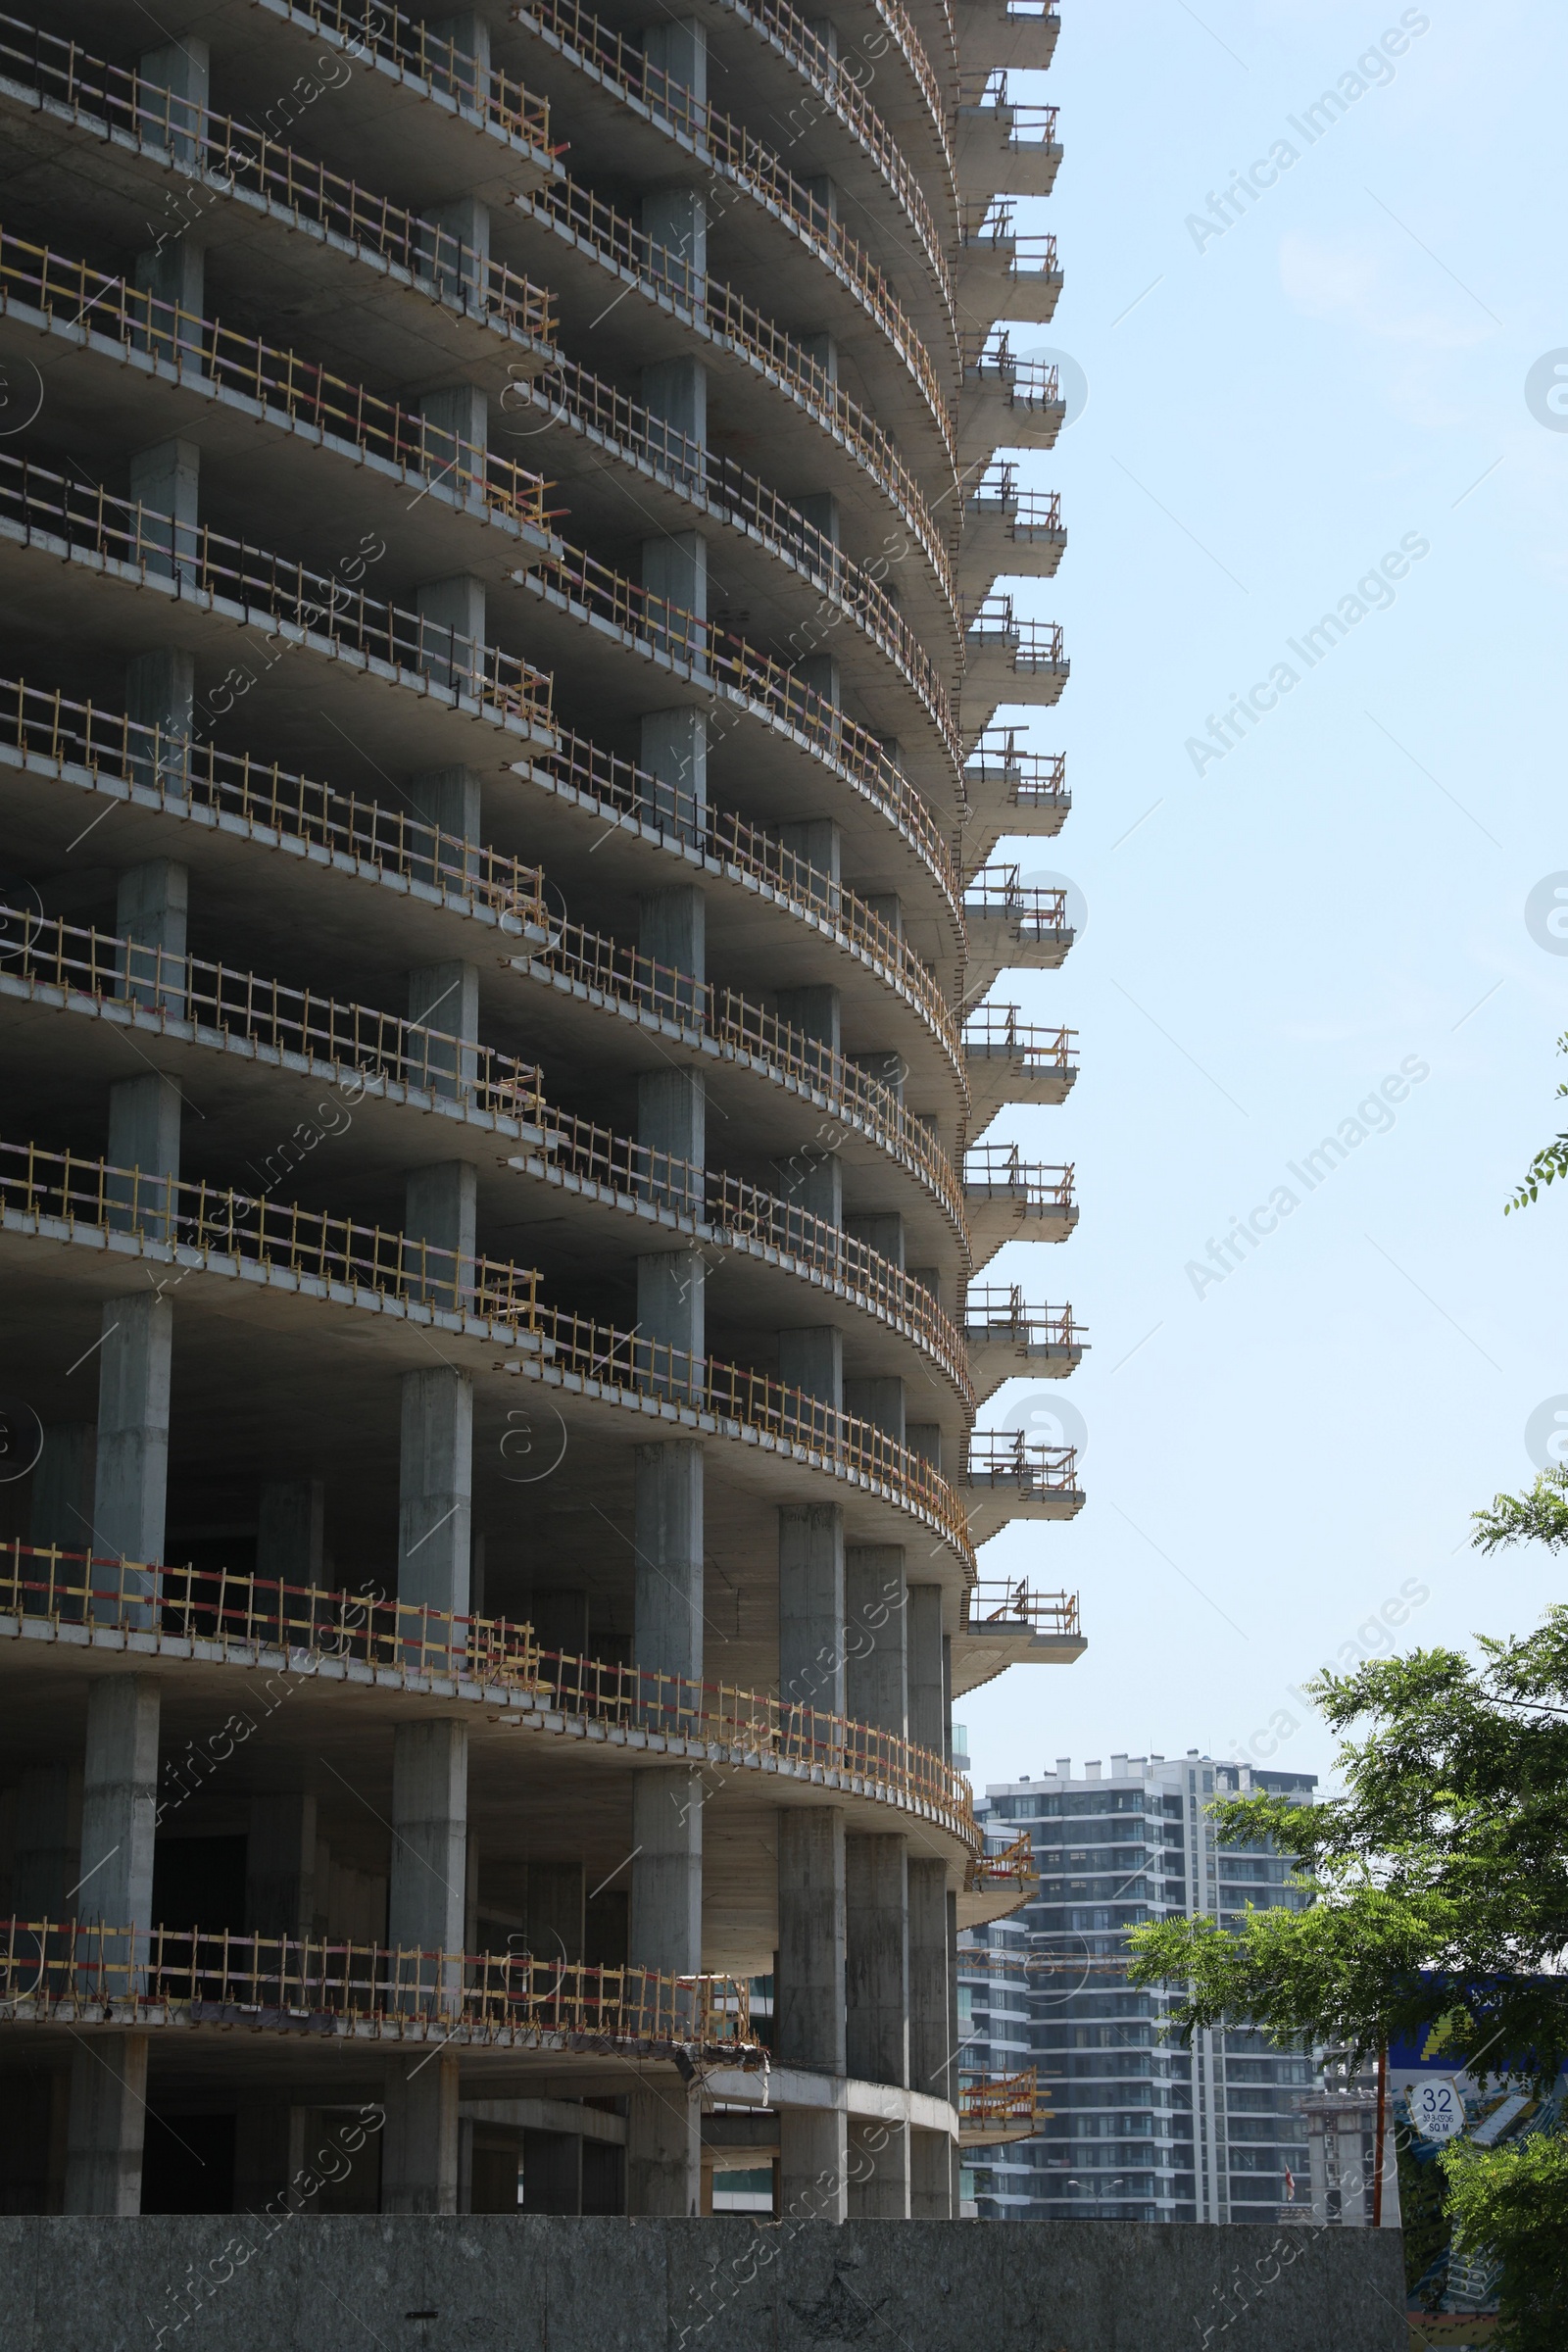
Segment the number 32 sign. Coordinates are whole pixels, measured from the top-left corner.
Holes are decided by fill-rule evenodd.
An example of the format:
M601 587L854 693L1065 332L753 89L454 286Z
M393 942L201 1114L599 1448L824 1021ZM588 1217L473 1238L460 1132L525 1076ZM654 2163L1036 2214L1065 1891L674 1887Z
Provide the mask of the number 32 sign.
M1408 2094L1408 2104L1411 2123L1420 2135L1430 2141L1445 2141L1460 2133L1465 2127L1465 2115L1462 2101L1453 2082L1445 2079L1421 2082L1412 2086Z

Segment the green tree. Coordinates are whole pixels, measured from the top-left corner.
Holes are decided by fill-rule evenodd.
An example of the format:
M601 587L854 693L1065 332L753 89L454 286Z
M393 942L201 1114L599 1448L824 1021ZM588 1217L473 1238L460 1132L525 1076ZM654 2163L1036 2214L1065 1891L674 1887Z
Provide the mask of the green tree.
M1568 1131L1560 1133L1535 1155L1515 1194L1504 1206L1504 1214L1537 1201L1540 1188L1549 1185L1558 1177L1568 1174ZM1557 1053L1568 1053L1568 1032L1557 1040ZM1568 1097L1568 1084L1559 1084L1555 1094L1558 1100Z
M1269 1837L1315 1898L1306 1910L1251 1910L1234 1932L1206 1918L1165 1920L1134 1932L1135 1983L1176 1982L1185 1989L1172 2017L1184 2034L1226 2019L1302 2041L1337 2040L1363 2054L1438 2028L1455 2062L1480 2077L1528 2071L1544 2092L1568 2061L1568 1977L1552 1974L1568 1951L1568 1607L1555 1605L1528 1638L1477 1640L1477 1658L1440 1648L1364 1664L1347 1677L1326 1673L1308 1688L1342 1742L1337 1762L1348 1793L1305 1806L1256 1792L1213 1806L1220 1835L1237 1839ZM1494 2152L1460 2147L1446 2160L1448 2208L1467 2243L1492 2246L1504 2260L1505 2340L1519 2352L1562 2352L1568 2250L1568 2141L1541 2138ZM1568 1473L1547 1473L1526 1496L1500 1495L1475 1518L1475 1544L1485 1554L1530 1539L1568 1549Z

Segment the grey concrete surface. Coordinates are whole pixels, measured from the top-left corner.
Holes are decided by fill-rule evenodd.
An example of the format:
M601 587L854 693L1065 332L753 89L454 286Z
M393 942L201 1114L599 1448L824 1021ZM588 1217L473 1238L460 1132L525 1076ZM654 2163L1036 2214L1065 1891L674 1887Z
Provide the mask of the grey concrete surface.
M861 2342L923 2352L1405 2352L1400 2234L1391 2231L1109 2224L852 2223L517 2218L313 2218L308 2210L292 2218L0 2218L0 2352L150 2352L160 2342L222 2352L363 2352L367 2344L457 2352L794 2352Z

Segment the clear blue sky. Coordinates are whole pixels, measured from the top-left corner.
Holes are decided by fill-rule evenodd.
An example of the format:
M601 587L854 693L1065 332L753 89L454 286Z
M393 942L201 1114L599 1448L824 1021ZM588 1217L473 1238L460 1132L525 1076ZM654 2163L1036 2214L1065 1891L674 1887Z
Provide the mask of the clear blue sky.
M1557 1124L1555 1038L1568 1026L1568 960L1532 936L1525 906L1537 883L1568 867L1562 708L1568 607L1568 435L1531 412L1526 379L1542 356L1568 349L1560 114L1568 24L1544 0L1406 11L1372 1L1065 1L1055 68L1013 92L1059 103L1065 159L1055 199L1030 211L1058 232L1067 288L1053 327L1013 329L1017 349L1058 345L1088 373L1088 409L1025 478L1062 491L1070 544L1057 581L1021 587L1020 607L1065 622L1072 679L1031 740L1066 752L1075 810L1061 838L1003 852L1078 883L1090 919L1064 969L1006 985L1036 1017L1080 1028L1082 1075L1064 1110L1008 1112L992 1132L1077 1165L1082 1225L1065 1248L1008 1249L990 1272L1078 1308L1094 1350L1062 1396L1087 1425L1086 1508L1070 1528L1014 1526L983 1550L983 1568L1080 1591L1091 1648L1076 1668L1018 1670L964 1701L977 1784L1116 1749L1237 1753L1282 1710L1298 1724L1266 1761L1324 1773L1334 1743L1290 1693L1409 1584L1429 1596L1389 1643L1527 1631L1565 1581L1544 1553L1482 1560L1467 1545L1469 1512L1534 1477L1525 1432L1536 1409L1568 1393L1568 1186L1504 1219L1511 1184ZM1312 1190L1288 1172L1410 1061L1429 1070ZM1311 667L1288 647L1414 540L1429 547ZM1225 757L1197 762L1187 744L1282 662L1299 678ZM1282 1187L1299 1203L1202 1295L1188 1266ZM1187 223L1282 139L1298 154L1221 235ZM1369 85L1311 144L1289 124L1348 74ZM1427 18L1384 81L1355 66L1386 32ZM1005 1388L981 1418L1000 1426L1034 1389Z

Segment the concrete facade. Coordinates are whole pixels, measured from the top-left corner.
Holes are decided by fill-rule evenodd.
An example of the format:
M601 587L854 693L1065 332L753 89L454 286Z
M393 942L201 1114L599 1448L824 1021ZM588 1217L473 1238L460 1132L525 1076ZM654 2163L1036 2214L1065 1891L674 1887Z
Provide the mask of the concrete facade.
M374 2163L350 2164L327 2196L400 2228L468 2216L703 2221L730 2195L842 2221L952 2217L959 2140L954 1938L1018 1887L989 1873L950 1716L953 1698L1034 1646L1066 1663L1079 1647L1076 1598L987 1578L979 1547L1013 1517L1070 1519L1084 1499L1065 1451L976 1431L998 1379L1027 1372L1070 1315L1012 1290L1004 1341L985 1266L1004 1240L1067 1237L1071 1171L991 1151L990 1122L1045 1054L1066 1093L1066 1034L1024 1048L1015 1085L972 1026L1002 965L971 965L967 909L1017 891L979 874L999 835L1054 832L1067 811L1059 771L994 725L1000 696L1048 707L1061 655L1009 666L959 596L955 548L988 417L1000 308L962 264L957 85L937 16L899 37L788 10L601 24L553 0L422 19L350 0L63 0L8 35L0 370L43 387L37 414L0 437L0 2105L16 2117L0 2210L146 2220L228 2214L274 2195L307 2146L373 2117ZM963 30L965 82L986 80L1001 21Z

